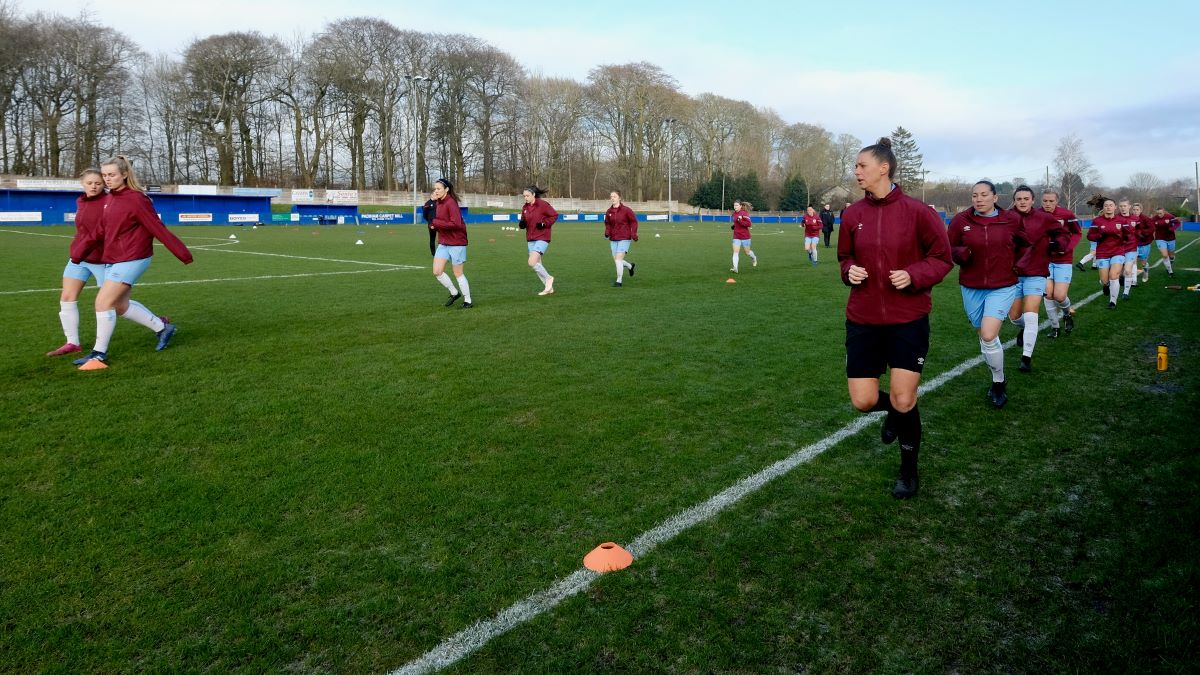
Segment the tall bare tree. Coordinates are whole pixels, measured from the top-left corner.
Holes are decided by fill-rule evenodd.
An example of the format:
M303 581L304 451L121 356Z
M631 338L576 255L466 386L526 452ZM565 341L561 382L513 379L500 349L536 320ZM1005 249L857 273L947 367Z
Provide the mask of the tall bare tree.
M522 97L524 106L545 142L546 154L546 172L544 178L537 175L531 176L530 180L542 180L562 194L565 184L569 184L567 155L568 144L576 133L585 111L585 89L580 83L568 79L558 78L533 77L527 82ZM572 191L567 187L566 192Z
M1061 138L1057 147L1054 160L1056 175L1055 181L1063 192L1063 203L1065 207L1074 210L1079 210L1084 198L1085 186L1098 178L1098 174L1084 152L1082 139L1072 133Z
M253 183L255 179L252 145L250 141L249 116L250 108L260 101L256 86L270 71L280 50L273 41L256 32L244 33L236 32L213 36L193 42L185 51L183 70L191 95L189 120L199 128L204 136L216 149L220 184L232 184L239 182L235 172L235 161L241 160L242 182Z
M643 200L646 189L646 170L649 164L646 147L659 142L653 130L664 128L666 118L670 117L678 90L677 82L656 65L644 62L627 64L599 66L590 71L588 90L591 114L597 130L608 142L635 200Z

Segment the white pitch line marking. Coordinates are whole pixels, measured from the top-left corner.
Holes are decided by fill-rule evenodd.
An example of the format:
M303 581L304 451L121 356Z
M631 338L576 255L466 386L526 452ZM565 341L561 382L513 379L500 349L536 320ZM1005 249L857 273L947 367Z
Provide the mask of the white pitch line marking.
M226 241L219 243L189 246L189 250L209 250L222 247L240 244L240 241Z
M74 235L63 235L43 233L4 229L0 229L0 232L19 234L34 236L61 238L74 238Z
M377 266L392 268L417 269L424 269L424 267L391 263L384 263L364 261L322 258L272 253L258 252L239 250L211 249L205 249L220 252L224 252L294 259L366 265Z
M432 672L453 665L481 648L493 639L554 608L564 600L585 591L601 575L585 568L574 572L546 589L532 594L501 611L491 618L480 621L449 637L417 659L389 672L389 675L412 675ZM766 485L883 418L886 413L879 412L860 416L836 432L741 480L705 501L669 517L653 528L635 537L626 548L637 560L694 525L704 523ZM984 361L981 354L961 363L920 386L919 396L927 395ZM1097 291L1074 305L1081 308L1101 296L1102 291ZM1012 349L1018 341L1014 338L1004 343L1003 349ZM1047 328L1049 320L1039 323L1039 330ZM1178 250L1183 250L1200 240L1196 239Z
M194 284L256 280L268 280L343 275L413 270L423 268L412 266L396 266L388 268L355 270L343 271L278 275L268 275L244 277L200 279L137 283L138 287ZM31 289L12 291L0 291L0 295L9 295L51 292L62 292L60 288Z

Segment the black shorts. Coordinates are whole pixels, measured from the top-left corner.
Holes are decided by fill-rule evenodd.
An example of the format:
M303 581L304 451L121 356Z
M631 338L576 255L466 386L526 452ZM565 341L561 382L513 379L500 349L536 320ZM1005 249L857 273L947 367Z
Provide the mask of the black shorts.
M890 325L865 325L846 320L846 378L878 378L890 368L898 368L918 372L922 372L929 345L930 329L928 316L907 323Z

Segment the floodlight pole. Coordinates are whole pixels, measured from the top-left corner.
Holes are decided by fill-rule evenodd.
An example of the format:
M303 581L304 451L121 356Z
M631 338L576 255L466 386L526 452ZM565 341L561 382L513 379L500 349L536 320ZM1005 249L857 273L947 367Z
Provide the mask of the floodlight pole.
M668 224L671 224L672 208L672 180L673 140L673 128L674 124L677 120L674 118L666 118L665 121L668 126L668 212Z
M415 96L419 83L429 81L429 77L408 74L404 76L410 83L409 91L411 120L413 128L412 152L411 161L412 207L414 225L417 225L417 211L418 207L416 166L418 137L417 124L417 111L415 101Z

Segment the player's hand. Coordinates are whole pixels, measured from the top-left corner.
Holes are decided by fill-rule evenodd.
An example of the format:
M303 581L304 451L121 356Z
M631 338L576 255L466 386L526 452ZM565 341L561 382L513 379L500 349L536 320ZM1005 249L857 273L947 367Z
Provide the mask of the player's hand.
M851 284L855 285L859 285L868 278L868 271L863 267L855 265L851 265L847 272L847 277Z
M910 274L904 270L892 270L889 275L889 279L893 286L898 290L902 290L912 285L912 280Z
M639 241L639 239L637 235L633 236L633 241L635 242Z

